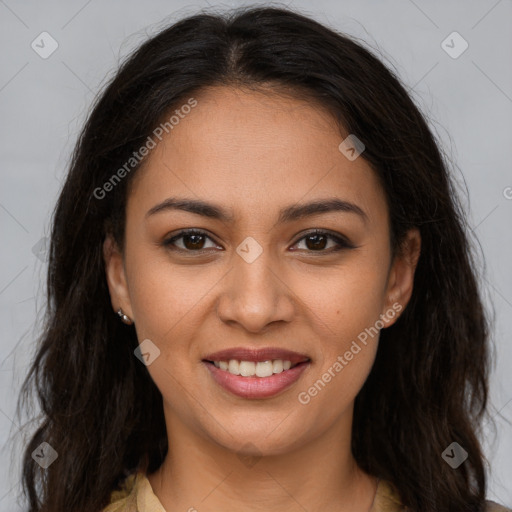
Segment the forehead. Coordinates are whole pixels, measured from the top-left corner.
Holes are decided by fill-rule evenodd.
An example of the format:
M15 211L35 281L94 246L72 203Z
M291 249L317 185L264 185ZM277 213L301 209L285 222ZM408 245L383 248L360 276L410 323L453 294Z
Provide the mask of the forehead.
M234 216L261 215L289 204L312 200L316 197L336 196L359 203L361 207L382 215L382 208L386 208L383 193L374 172L362 157L350 162L338 148L344 137L331 114L316 102L297 99L267 92L244 91L227 87L207 88L194 96L197 104L194 108L181 111L179 104L168 117L178 110L181 115L175 117L173 126L146 158L144 164L135 177L129 201L150 207L170 196L181 196L209 199L215 198L215 202L224 205Z

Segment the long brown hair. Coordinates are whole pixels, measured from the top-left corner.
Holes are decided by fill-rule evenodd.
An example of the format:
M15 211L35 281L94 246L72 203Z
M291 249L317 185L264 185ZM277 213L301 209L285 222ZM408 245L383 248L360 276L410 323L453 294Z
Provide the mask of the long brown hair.
M53 214L48 274L46 319L33 363L23 385L18 408L34 387L41 405L42 420L26 447L23 463L23 484L31 512L95 512L106 506L110 493L125 476L140 468L151 473L160 466L168 449L161 394L133 353L138 344L133 326L123 325L112 311L101 248L108 231L123 248L125 202L139 163L102 198L96 191L141 147L161 120L162 116L208 85L225 85L293 91L325 105L347 133L354 133L367 147L362 155L380 178L389 205L392 248L396 251L409 227L419 227L423 248L416 270L412 299L398 321L382 332L375 364L355 402L352 449L357 462L366 472L394 483L404 503L414 511L481 512L486 492L485 461L477 434L488 403L489 321L482 304L476 277L476 264L465 216L448 169L447 160L424 118L397 77L362 44L303 15L285 8L251 7L222 14L200 13L183 19L149 39L127 58L95 103L74 150L67 176ZM470 454L466 462L454 471L440 455L454 441ZM48 442L59 456L47 469L41 469L30 455L43 442Z

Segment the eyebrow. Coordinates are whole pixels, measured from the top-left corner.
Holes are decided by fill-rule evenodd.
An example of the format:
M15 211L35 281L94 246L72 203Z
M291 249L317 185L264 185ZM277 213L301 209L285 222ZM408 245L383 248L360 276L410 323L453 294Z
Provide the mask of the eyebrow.
M324 199L320 199L304 204L298 204L289 206L281 209L279 213L278 223L283 223L295 221L303 218L323 213L334 212L343 212L352 213L358 215L364 222L368 222L368 216L360 207L353 203L337 198L328 198ZM172 210L181 210L228 223L234 220L233 216L220 206L200 200L185 198L169 197L162 202L152 207L145 215L146 218L157 213Z

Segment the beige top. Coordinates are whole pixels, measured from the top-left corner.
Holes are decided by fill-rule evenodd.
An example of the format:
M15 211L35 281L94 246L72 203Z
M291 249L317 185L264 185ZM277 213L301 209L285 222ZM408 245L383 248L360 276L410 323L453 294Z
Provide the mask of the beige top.
M150 483L148 479L144 473L138 472L127 477L124 481L120 490L116 490L111 493L110 504L102 512L166 512L158 498L154 493ZM390 482L380 479L374 501L370 512L405 512L405 508L401 503L397 490ZM486 512L512 512L512 510L499 505L488 500Z

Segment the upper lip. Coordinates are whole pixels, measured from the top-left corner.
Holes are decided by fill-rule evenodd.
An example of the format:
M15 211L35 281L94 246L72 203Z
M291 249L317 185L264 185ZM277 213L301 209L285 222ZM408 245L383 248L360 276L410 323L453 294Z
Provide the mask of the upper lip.
M307 355L302 354L292 351L274 347L265 347L256 349L252 349L245 347L235 347L226 349L207 355L203 360L212 361L228 361L232 359L242 361L249 361L258 362L270 360L288 360L293 364L304 362L310 359Z

